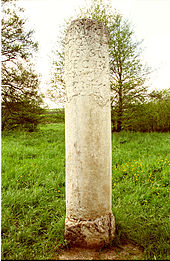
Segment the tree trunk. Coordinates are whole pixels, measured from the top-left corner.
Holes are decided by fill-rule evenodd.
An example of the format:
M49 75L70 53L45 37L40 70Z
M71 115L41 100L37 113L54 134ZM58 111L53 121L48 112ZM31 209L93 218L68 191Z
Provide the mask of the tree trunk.
M121 120L118 120L117 123L117 132L120 132L122 127L122 123Z
M117 128L117 132L120 132L122 128L122 116L123 112L122 105L123 101L122 100L123 96L122 98L123 94L122 96L122 83L120 78L119 89L119 93L118 91L119 96L118 107L118 113Z

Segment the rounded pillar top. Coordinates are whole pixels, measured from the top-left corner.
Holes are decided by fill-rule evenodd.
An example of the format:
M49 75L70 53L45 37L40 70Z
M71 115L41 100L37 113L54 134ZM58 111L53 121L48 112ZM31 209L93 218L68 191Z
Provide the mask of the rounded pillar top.
M106 26L100 21L95 20L87 18L82 18L84 19L79 19L73 20L67 30L66 35L66 42L67 44L70 39L70 38L85 37L95 38L96 41L103 42L107 44L109 43L110 38L110 34Z

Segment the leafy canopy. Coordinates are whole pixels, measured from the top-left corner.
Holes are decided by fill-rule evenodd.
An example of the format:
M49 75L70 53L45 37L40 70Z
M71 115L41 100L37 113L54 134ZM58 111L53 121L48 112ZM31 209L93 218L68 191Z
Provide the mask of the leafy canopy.
M37 51L38 43L32 40L33 30L27 31L25 27L26 20L23 16L24 9L18 7L16 1L8 0L2 0L1 4L2 6L2 33L1 37L2 45L2 69L1 67L2 75L2 129L12 129L21 125L27 125L28 120L32 126L37 126L37 115L40 111L40 105L42 102L39 92L39 83L38 76L35 71L32 64L30 62L31 56L32 58L34 52ZM27 114L27 117L23 116Z

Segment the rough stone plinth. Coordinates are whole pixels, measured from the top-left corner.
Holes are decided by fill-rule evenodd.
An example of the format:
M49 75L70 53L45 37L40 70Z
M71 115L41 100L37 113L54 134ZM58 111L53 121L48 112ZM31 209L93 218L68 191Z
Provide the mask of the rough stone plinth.
M111 164L112 160L111 149L111 120L110 97L109 64L109 51L108 46L109 38L109 34L105 26L100 22L89 19L82 19L73 21L67 31L65 42L66 46L65 53L65 77L67 100L65 110L65 127L66 149L66 209L65 232L65 237L72 244L90 247L97 247L109 242L110 238L114 236L115 226L111 203L112 193L112 187Z

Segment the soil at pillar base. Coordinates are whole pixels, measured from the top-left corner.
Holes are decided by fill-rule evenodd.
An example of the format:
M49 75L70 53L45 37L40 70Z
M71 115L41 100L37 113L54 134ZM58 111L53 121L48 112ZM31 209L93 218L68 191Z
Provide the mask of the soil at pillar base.
M109 34L103 23L89 19L80 19L72 22L66 33L65 66L65 79L67 96L67 100L65 110L65 129L66 151L66 208L65 231L65 237L71 244L89 248L100 247L109 242L114 237L115 231L115 220L112 211L112 174L111 123L110 96L109 65Z

